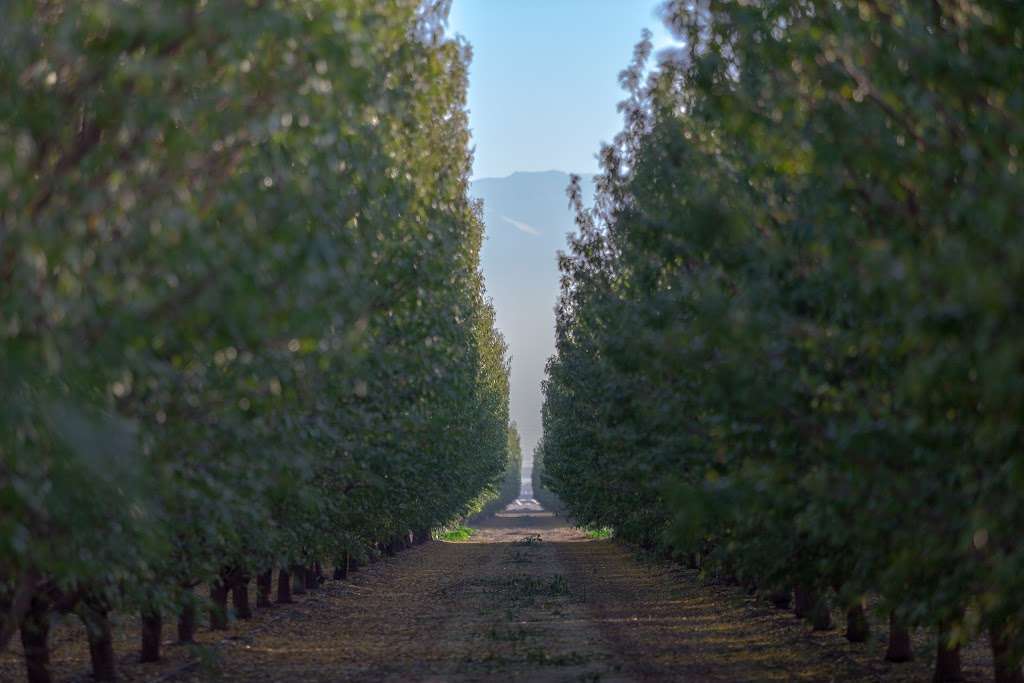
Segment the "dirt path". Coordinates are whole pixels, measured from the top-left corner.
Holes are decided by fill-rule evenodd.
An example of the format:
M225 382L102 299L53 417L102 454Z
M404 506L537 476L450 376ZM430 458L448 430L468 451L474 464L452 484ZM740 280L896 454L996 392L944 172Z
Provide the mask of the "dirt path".
M607 540L593 540L552 513L524 510L503 513L481 524L469 542L437 542L406 551L394 559L359 572L350 583L334 584L318 593L308 610L274 623L251 642L240 641L223 652L222 678L235 681L408 681L918 681L930 678L930 649L909 666L883 663L884 629L870 644L850 645L838 631L813 634L803 622L745 596L737 589L702 585L692 574L638 562L625 547ZM986 680L988 676L966 659L968 680ZM209 676L198 671L190 680L207 680Z
M188 651L168 646L163 664L139 665L134 654L137 632L127 624L118 646L124 679L132 681L789 681L929 681L932 644L925 633L915 636L918 660L904 665L884 664L885 628L878 628L868 644L850 645L839 630L817 634L790 613L774 609L734 588L703 585L694 574L660 564L639 562L623 545L607 540L593 540L552 513L519 508L482 522L470 540L457 543L431 542L360 570L347 582L331 582L299 599L299 604L259 611L255 620L235 624L227 635L201 631L203 664L189 663ZM55 642L55 680L86 680L87 656L84 645L69 632ZM983 645L964 651L965 671L970 682L992 679ZM16 652L0 656L0 681L16 670L23 677Z

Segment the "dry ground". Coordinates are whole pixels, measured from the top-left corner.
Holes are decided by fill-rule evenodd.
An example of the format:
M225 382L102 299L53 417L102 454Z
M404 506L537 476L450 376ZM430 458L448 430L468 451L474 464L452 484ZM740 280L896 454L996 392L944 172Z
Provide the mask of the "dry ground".
M627 549L609 540L593 540L552 513L521 510L503 513L482 523L469 541L457 543L434 542L405 551L393 559L363 569L347 582L328 582L322 589L298 598L299 604L259 612L255 621L235 625L230 635L200 632L202 663L194 652L167 646L168 660L155 666L134 664L134 627L130 621L120 625L118 646L126 679L137 680L192 681L635 681L928 681L932 646L924 634L918 635L919 661L901 666L883 663L884 627L865 645L850 645L838 631L815 633L788 613L773 609L734 588L702 585L694 574L639 560ZM78 634L65 627L58 631L54 656L56 680L86 680L87 651ZM980 645L964 653L968 681L990 680L986 654ZM21 679L19 651L0 656L0 679Z

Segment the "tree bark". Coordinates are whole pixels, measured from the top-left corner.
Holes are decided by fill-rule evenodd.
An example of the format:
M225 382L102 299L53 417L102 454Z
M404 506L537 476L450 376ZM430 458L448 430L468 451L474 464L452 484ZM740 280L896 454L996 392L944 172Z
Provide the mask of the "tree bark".
M845 637L849 642L862 643L868 640L870 633L870 626L866 614L864 600L863 597L847 609L846 618L846 628Z
M178 642L182 644L193 643L196 629L196 606L190 601L182 607L178 620L177 628L178 638Z
M51 678L49 667L49 652L48 639L50 628L49 609L46 603L37 599L32 599L30 606L21 623L21 640L23 648L28 683L51 683Z
M899 663L911 661L913 657L912 645L909 630L903 622L898 619L895 613L890 613L889 626L889 635L888 646L885 658L887 661Z
M293 602L291 592L292 582L292 578L290 574L284 567L279 570L278 583L277 604L289 604Z
M830 604L827 595L822 594L816 602L812 611L811 618L813 630L818 631L826 631L833 630L835 626L832 618Z
M19 576L17 581L12 581L10 587L14 592L5 604L5 608L0 615L0 654L4 651L10 642L19 631L21 623L31 608L32 602L36 588L37 578L34 572L26 570Z
M160 650L162 634L162 618L160 612L156 611L143 611L141 615L141 646L140 661L144 663L151 662L156 662L160 660Z
M304 594L306 591L306 568L301 565L294 565L291 572L293 577L292 590L293 594L298 595Z
M794 591L794 613L799 618L806 618L810 616L817 602L817 597L813 591L801 584L796 584Z
M231 592L233 605L236 617L241 620L247 620L252 618L252 612L249 601L249 577L243 577L232 586Z
M336 561L334 568L333 575L333 580L343 580L347 578L348 574L347 557L346 558Z
M117 680L117 673L113 647L112 632L107 610L102 606L91 604L84 608L82 617L86 627L94 681L108 682Z
M319 588L319 583L316 570L315 565L311 565L304 568L302 575L304 578L304 586L306 590L313 590Z
M949 624L941 623L938 628L935 668L933 678L933 683L955 683L963 680L960 655L960 645L950 646L949 641Z
M269 569L257 576L257 608L265 608L272 606L271 595L273 591L273 569Z
M994 667L994 683L1024 683L1024 674L1022 674L1020 657L1014 657L1010 645L1009 638L1005 629L1005 625L991 626L989 631Z
M210 594L211 606L209 612L209 621L211 630L228 630L228 616L227 609L228 589L220 579L216 579L210 586Z
M790 607L792 598L791 591L787 588L781 588L771 592L768 597L769 601L778 609L787 609Z

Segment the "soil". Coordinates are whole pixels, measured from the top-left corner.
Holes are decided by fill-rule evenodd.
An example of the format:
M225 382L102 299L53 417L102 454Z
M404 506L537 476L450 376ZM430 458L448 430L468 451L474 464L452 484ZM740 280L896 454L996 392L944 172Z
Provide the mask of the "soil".
M358 571L349 581L328 581L322 588L296 597L297 604L257 611L255 620L234 623L228 635L200 629L197 648L165 647L165 660L155 664L137 664L137 624L124 619L116 630L122 677L127 680L178 681L697 681L929 681L935 643L924 633L915 634L916 661L906 664L884 663L886 628L876 619L869 643L854 645L842 638L842 616L836 612L837 630L813 633L807 624L736 587L706 585L694 572L661 563L640 561L630 549L609 539L594 540L553 512L516 508L479 523L473 536L465 542L430 542ZM87 649L76 625L64 624L54 634L54 680L88 680ZM968 681L992 680L987 653L981 642L964 651L964 666ZM21 680L24 675L18 646L0 656L0 680Z

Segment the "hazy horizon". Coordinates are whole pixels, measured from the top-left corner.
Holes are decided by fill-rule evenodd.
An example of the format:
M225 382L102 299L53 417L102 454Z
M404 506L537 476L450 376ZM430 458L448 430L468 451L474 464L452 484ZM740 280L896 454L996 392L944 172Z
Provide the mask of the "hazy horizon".
M658 1L621 3L616 0L525 0L503 3L478 0L454 0L450 16L448 33L461 35L471 44L473 55L469 70L468 108L474 153L472 195L484 199L486 238L480 259L488 294L494 301L498 328L506 338L512 358L511 416L519 424L526 465L540 436L541 386L546 361L554 351L554 309L560 289L556 253L566 248L565 236L575 228L565 191L570 172L589 178L599 171L597 156L602 144L611 142L624 124L616 105L625 97L618 80L645 28L651 30L656 50L673 43L657 15ZM584 199L591 201L593 188L587 186Z

